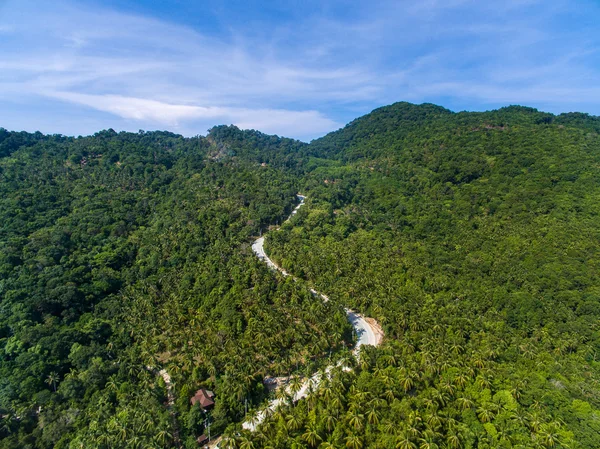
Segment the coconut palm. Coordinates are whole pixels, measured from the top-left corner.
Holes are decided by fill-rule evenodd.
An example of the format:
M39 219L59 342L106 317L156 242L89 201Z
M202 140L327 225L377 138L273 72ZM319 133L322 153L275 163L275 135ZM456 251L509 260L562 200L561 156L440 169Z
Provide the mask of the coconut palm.
M419 449L439 449L439 445L436 443L436 439L433 436L429 435L424 435L423 437L419 439L420 444L419 445Z
M292 413L287 417L286 422L286 426L288 430L296 431L296 430L300 429L302 423L299 417Z
M395 397L395 395L392 389L388 389L384 392L384 396L386 400L390 403L394 401Z
M375 408L371 408L367 413L367 420L369 424L373 425L377 425L379 422L379 414Z
M55 391L56 393L56 383L58 382L59 378L59 377L58 373L54 372L54 371L50 373L45 380L45 383L52 385L54 393Z
M460 397L456 400L462 410L466 410L472 408L474 404L474 402L470 399L466 397Z
M364 422L364 415L363 415L359 413L353 413L350 417L348 421L349 424L356 430L360 430L363 428Z
M345 446L349 449L361 449L363 445L363 441L362 440L359 436L355 435L350 435L345 438L346 441Z
M436 410L432 410L434 411L429 412L426 417L426 421L430 428L434 430L435 430L439 429L442 425L442 419L438 414Z
M560 426L556 423L551 423L542 425L539 435L539 437L543 445L548 448L553 448L561 444L561 436L559 432Z
M403 373L405 374L401 376L399 380L400 384L403 388L405 392L407 392L413 388L415 384L414 385L414 381L412 377L406 373Z
M417 445L412 441L411 440L407 433L403 433L397 437L395 445L395 449L417 449Z
M492 409L489 405L490 404L485 404L479 407L478 407L476 412L478 417L482 423L486 423L491 422L495 415Z
M239 442L239 446L238 444L239 449L255 449L255 446L251 439L245 438L247 437L242 437Z
M289 390L294 398L298 392L299 392L302 387L303 383L300 377L296 375L291 378L289 386Z
M325 427L326 428L328 432L330 432L334 429L336 424L337 424L337 418L333 415L329 413L327 413L324 419Z
M460 437L458 433L453 432L449 432L447 435L446 439L448 447L455 449L457 449L460 447L461 443Z
M315 426L314 425L308 427L302 437L311 447L316 447L319 442L323 440L322 439L319 434Z
M230 436L224 436L221 440L219 446L224 449L237 449L237 440L234 438Z
M320 444L319 449L335 449L335 447L332 442L327 441L325 441Z

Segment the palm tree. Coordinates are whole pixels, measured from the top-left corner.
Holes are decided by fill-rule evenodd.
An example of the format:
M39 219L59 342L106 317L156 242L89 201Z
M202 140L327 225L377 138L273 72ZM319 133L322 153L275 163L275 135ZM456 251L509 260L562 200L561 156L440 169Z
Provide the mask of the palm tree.
M325 420L325 428L326 428L328 432L330 432L334 429L337 422L337 418L331 414L327 413L324 422Z
M288 430L292 430L293 431L298 430L301 426L301 420L293 413L287 417L287 423L286 421L287 428Z
M293 398L299 392L302 387L302 382L299 376L295 375L290 381L289 389L292 394Z
M477 415L482 423L484 423L491 422L495 415L494 411L494 407L491 404L487 403L489 404L484 404L481 406L477 408Z
M291 449L304 449L307 447L299 440L292 440L291 443Z
M166 430L162 430L158 432L154 438L160 443L164 446L169 441L172 439L172 435Z
M362 439L359 436L355 435L349 435L349 436L345 438L346 442L345 444L348 449L361 449L363 445Z
M2 424L0 428L3 431L8 434L10 434L13 432L13 428L16 423L15 416L11 413L7 413L2 419Z
M125 426L122 426L118 425L117 430L118 435L119 435L122 441L126 440L127 436L127 430Z
M249 439L245 437L240 438L239 449L255 449L255 447L252 441L252 440Z
M357 402L355 403L360 403L364 401L369 395L369 393L365 391L362 391L357 389L352 386L350 390L351 395L353 400Z
M113 376L110 376L108 381L105 385L105 388L109 391L115 392L119 389L118 388L114 374Z
M417 447L415 443L411 441L409 437L406 433L402 433L396 440L395 449L417 449Z
M302 437L311 447L315 447L322 439L318 433L315 426L311 426L306 429L306 430Z
M450 448L458 449L460 447L461 441L460 443L460 438L458 434L454 432L449 432L446 438L447 443Z
M267 441L271 440L277 429L274 421L270 419L267 419L262 425L262 430L265 436ZM270 408L268 408L264 410L270 410Z
M262 414L264 418L262 419L267 420L274 416L275 412L275 407L269 406L262 408Z
M371 408L367 414L367 420L369 424L373 425L377 425L379 422L379 414L375 408Z
M368 371L370 367L371 363L370 358L366 352L365 350L361 350L359 354L359 363L361 370L366 371Z
M391 403L392 402L394 401L395 397L394 393L392 389L387 389L384 393L384 395L387 401Z
M267 408L263 410L262 411L258 409L254 409L247 414L249 415L247 419L253 426L257 426L263 422L268 417L265 415L265 411L270 410L267 406Z
M282 405L286 405L286 406L290 404L291 397L289 392L288 392L286 388L281 387L276 390L276 397L280 402Z
M398 428L397 424L389 420L385 420L382 425L381 428L382 432L388 435L392 435L396 433L398 429Z
M396 366L397 362L396 357L392 354L394 353L389 353L391 354L388 354L383 357L382 358L384 362L387 366Z
M529 425L527 417L522 411L516 411L512 413L511 414L510 419L515 423L525 428Z
M433 410L433 411L429 413L426 419L427 424L434 430L439 429L442 425L442 420L438 414L437 411Z
M452 396L454 395L454 388L453 384L447 381L443 381L441 384L441 388L447 392Z
M462 353L463 349L462 345L461 345L457 342L453 342L450 347L451 351L457 356L461 353Z
M472 400L466 397L460 397L456 400L459 404L461 409L464 410L470 409L474 404Z
M210 377L214 380L216 376L217 372L215 365L213 363L209 363L207 369L207 371Z
M348 422L355 430L359 430L363 428L364 417L365 416L359 413L355 413L353 414L352 414Z
M548 423L550 424L543 425L541 429L540 436L543 445L548 448L553 448L561 443L561 436L559 432L559 426L555 423Z
M434 437L430 435L424 435L423 437L419 439L420 442L419 449L439 449L439 446L436 442L436 441Z
M335 395L331 401L330 405L339 415L339 411L343 408L343 404L342 399L339 395Z
M335 447L331 442L327 441L320 443L319 449L335 449Z
M487 389L491 388L491 376L482 375L478 375L476 379L476 384L482 389Z
M417 438L420 434L419 426L421 425L422 419L420 415L415 411L411 411L408 418L408 423L407 432L413 437Z
M45 384L46 383L53 386L53 391L56 392L56 383L58 382L59 378L59 377L58 373L54 372L54 371L50 373L45 380Z
M237 449L237 443L236 439L230 436L224 436L221 441L220 445L218 445L224 449Z
M466 374L460 373L454 378L454 383L461 389L463 389L466 385L468 381L468 377Z
M432 399L440 406L445 406L448 401L448 395L442 391L435 389L432 392Z
M521 397L522 391L523 391L527 384L527 380L518 380L514 385L512 389L511 388L511 393L518 401Z
M405 392L407 392L413 388L414 386L414 382L411 376L407 374L406 374L400 378L400 383L402 386Z
M497 437L498 437L500 441L510 441L510 431L506 422L507 421L502 421L497 427L496 425L497 431Z
M320 385L320 394L322 395L326 402L328 402L332 399L333 393L333 387L330 380L329 376L326 374L321 376L322 381Z
M139 436L136 435L131 438L127 440L126 445L127 443L127 448L137 449L141 447L142 442Z
M110 441L111 441L111 437L105 432L101 432L95 439L95 443L96 443L101 446L106 446L110 447L111 446Z

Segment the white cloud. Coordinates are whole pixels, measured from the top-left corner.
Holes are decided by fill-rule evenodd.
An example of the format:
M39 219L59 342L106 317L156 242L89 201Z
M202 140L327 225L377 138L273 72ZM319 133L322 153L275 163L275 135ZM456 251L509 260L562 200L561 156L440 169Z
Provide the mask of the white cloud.
M216 123L233 124L243 129L256 129L263 132L287 135L295 134L306 135L313 133L322 133L339 128L341 125L325 117L317 111L297 111L277 109L259 109L224 107L209 107L181 104L173 104L160 101L114 95L94 95L55 91L46 93L49 97L90 107L102 111L111 113L126 119L130 119L178 127L182 121L198 120L209 121Z
M187 120L195 118L214 118L223 116L222 108L203 107L177 104L171 104L154 100L113 95L93 95L69 92L53 91L46 94L47 96L70 102L88 106L95 109L117 115L123 118L175 125L182 120Z

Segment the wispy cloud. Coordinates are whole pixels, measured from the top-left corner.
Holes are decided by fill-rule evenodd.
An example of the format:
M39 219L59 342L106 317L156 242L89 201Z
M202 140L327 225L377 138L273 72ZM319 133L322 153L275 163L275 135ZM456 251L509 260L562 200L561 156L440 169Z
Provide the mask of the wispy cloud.
M15 112L0 114L4 126L76 134L104 124L122 129L167 128L186 134L196 134L216 124L226 123L304 139L315 137L339 127L342 123L377 106L401 100L438 102L455 109L484 109L506 103L524 103L554 111L577 109L600 114L600 93L594 81L600 77L600 36L594 30L594 18L600 20L600 6L583 1L576 6L565 0L511 0L497 4L472 0L384 1L375 4L355 1L349 12L345 2L316 2L308 15L298 9L298 14L284 21L275 15L255 21L227 23L229 10L222 11L225 26L208 30L139 14L127 13L89 3L58 2L49 4L24 0L11 0L0 9L0 49L0 98ZM59 110L71 119L60 122L64 129L53 129L53 117L47 112Z
M167 103L160 101L114 95L93 95L68 92L53 91L46 94L47 96L74 103L87 106L98 110L108 112L123 118L166 124L177 128L182 121L197 120L207 120L216 123L231 123L245 129L255 129L270 133L277 133L290 135L295 133L304 134L328 132L340 125L325 117L317 111L294 111L278 109L257 109L226 107L206 107Z

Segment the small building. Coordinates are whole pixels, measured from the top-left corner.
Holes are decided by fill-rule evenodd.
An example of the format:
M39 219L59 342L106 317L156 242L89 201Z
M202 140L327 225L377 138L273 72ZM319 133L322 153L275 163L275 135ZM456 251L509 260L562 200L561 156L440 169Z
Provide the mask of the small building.
M203 434L197 438L197 443L200 445L206 445L209 441L208 437L207 436Z
M190 400L192 406L199 402L200 407L205 410L209 410L213 408L215 404L213 400L215 396L213 392L208 390L203 389L199 389Z

